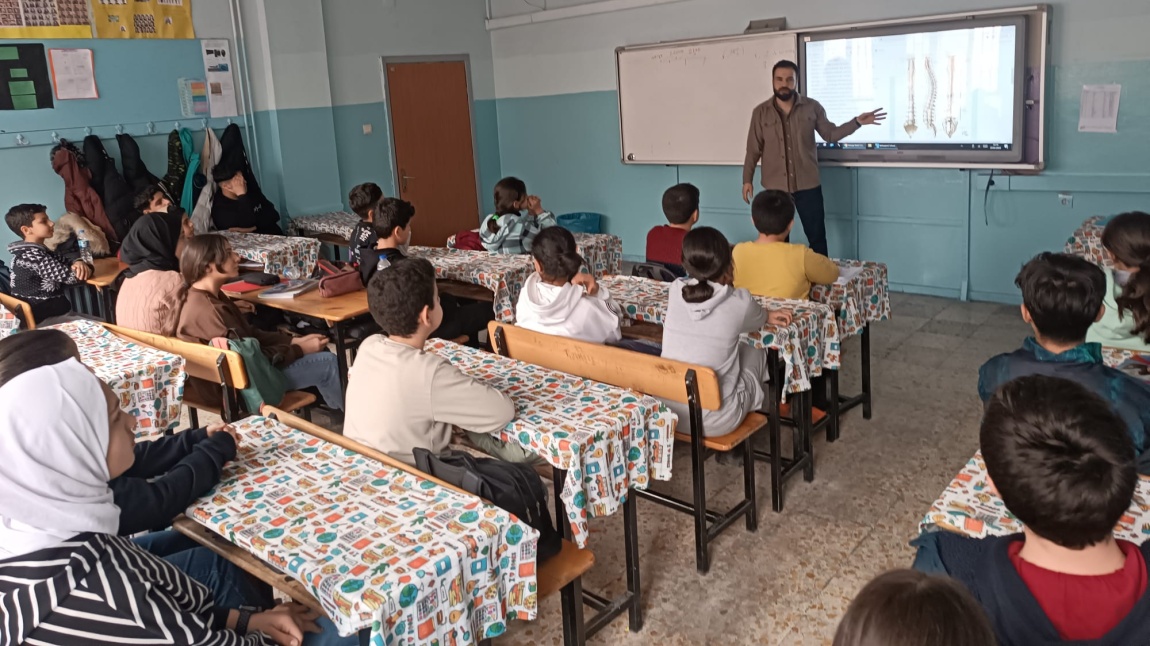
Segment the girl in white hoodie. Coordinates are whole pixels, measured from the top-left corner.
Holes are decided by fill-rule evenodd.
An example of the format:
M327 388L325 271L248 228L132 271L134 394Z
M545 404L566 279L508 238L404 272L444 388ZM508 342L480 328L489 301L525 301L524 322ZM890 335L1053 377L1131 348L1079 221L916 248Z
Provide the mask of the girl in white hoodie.
M576 242L570 232L560 227L547 227L535 237L531 253L536 271L527 280L519 296L516 309L517 325L538 332L574 338L595 343L615 343L621 340L621 309L611 298L607 289L599 286L591 275L578 273L584 261L578 254Z

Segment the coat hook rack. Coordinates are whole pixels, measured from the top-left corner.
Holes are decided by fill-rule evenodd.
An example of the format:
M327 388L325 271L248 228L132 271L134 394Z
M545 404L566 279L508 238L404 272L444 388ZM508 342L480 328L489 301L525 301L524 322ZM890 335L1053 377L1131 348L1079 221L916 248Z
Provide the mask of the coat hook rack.
M117 135L121 135L124 134L124 129L123 125L116 125L115 130Z
M51 133L51 137L54 143L59 144L60 142L60 137L58 133L54 131Z
M174 129L178 131L181 129L181 124L179 121L175 121L173 126L173 130Z
M146 131L148 135L154 135L156 132L155 123L150 121L146 125Z
M27 146L31 143L25 138L23 134L17 134L15 138L15 142L17 146Z
M90 127L85 127L83 131L86 137L92 135L92 128Z
M206 131L208 128L208 124L207 119L201 119L201 123L202 129Z

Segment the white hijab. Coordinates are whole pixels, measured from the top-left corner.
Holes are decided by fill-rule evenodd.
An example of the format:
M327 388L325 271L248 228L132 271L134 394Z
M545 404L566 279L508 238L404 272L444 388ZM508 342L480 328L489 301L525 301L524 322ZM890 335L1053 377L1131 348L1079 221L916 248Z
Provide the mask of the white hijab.
M120 513L108 486L109 474L106 459L109 442L109 426L106 400L98 379L75 358L35 369L19 375L0 387L0 559L11 558L53 546L83 532L116 534Z

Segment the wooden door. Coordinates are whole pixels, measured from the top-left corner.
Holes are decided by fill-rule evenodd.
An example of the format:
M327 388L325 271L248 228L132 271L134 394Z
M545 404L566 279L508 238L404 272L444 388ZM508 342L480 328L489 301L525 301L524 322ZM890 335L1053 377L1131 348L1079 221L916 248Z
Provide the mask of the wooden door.
M395 155L399 197L412 203L417 208L411 244L431 246L444 246L448 237L462 230L475 228L479 222L476 170L466 66L462 61L445 62L385 63L387 88Z

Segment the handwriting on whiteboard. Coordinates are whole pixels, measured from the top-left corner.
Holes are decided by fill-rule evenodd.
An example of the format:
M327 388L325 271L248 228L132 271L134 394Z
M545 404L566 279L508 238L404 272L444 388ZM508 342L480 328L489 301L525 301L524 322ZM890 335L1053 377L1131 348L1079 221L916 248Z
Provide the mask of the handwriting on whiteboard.
M696 65L706 65L707 59L702 46L692 46L673 49L650 54L650 60L655 63L673 66ZM735 60L749 57L761 61L763 66L770 68L778 61L793 55L792 50L783 50L763 52L752 52L742 45L735 45L723 49L719 54L721 60ZM710 51L712 55L716 52Z

